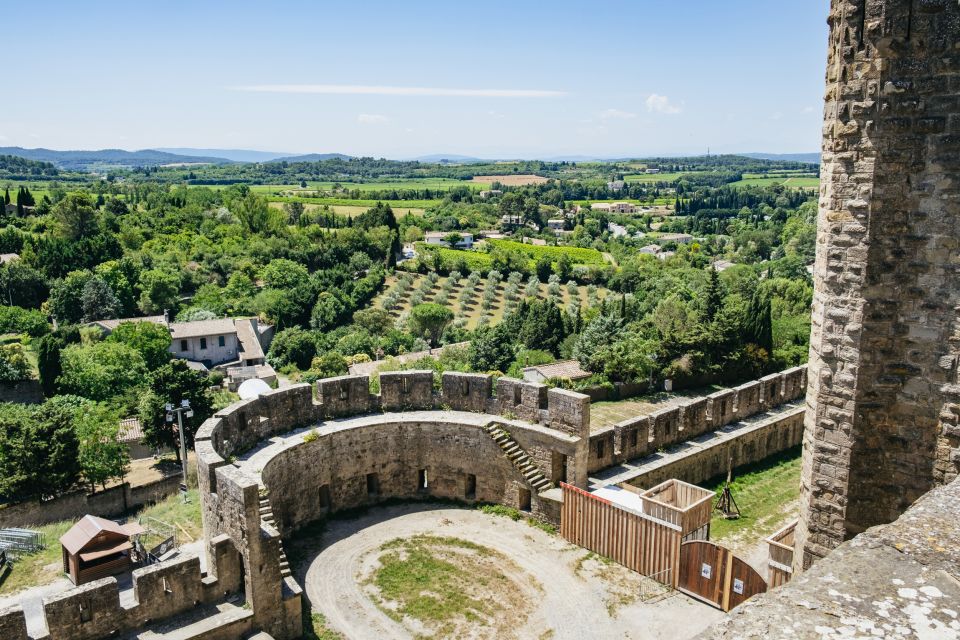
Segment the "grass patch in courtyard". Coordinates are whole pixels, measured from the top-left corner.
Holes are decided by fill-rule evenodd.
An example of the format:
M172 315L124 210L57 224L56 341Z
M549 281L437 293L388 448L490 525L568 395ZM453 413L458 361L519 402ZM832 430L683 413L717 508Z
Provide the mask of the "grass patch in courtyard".
M438 638L457 638L476 635L477 631L488 632L494 637L522 625L528 615L520 604L530 595L509 575L521 572L512 560L498 552L473 542L457 538L428 535L418 535L408 538L397 538L381 545L378 551L377 566L365 582L368 593L387 615L422 635Z
M58 539L73 526L75 520L66 520L37 527L26 527L42 532L45 537L46 547L38 553L27 555L21 555L5 574L0 574L0 595L11 594L27 588L51 583L63 575L61 546ZM197 490L193 489L188 492L189 502L184 504L178 495L173 495L158 503L148 507L130 518L130 522L142 517L152 517L174 526L181 544L191 542L184 535L184 530L195 540L202 537L202 530L200 502Z
M795 508L799 499L801 456L801 447L797 446L757 463L735 468L731 485L733 496L741 512L741 518L727 521L720 513L715 511L711 521L711 539L717 541L747 537L754 541L767 536L776 531ZM725 479L724 475L704 483L704 487L717 493L722 491Z

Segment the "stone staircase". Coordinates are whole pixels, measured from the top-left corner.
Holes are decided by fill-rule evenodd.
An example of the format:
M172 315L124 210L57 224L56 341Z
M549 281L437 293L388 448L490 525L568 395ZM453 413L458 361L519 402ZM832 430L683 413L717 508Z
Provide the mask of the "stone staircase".
M271 526L276 527L274 516L269 498L265 495L261 494L259 505L259 511L261 520ZM279 543L280 557L279 555L281 576L283 578L290 576L292 573L288 559L283 548L282 543Z
M529 456L501 425L495 422L491 422L484 428L487 433L498 445L517 470L523 475L527 482L531 486L539 493L553 488L554 486L540 471Z

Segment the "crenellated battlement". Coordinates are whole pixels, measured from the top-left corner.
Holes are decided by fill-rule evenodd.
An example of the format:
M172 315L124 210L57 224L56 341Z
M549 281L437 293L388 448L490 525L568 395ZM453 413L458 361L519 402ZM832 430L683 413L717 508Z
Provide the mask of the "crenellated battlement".
M55 640L97 640L143 628L151 622L167 618L190 611L199 606L221 603L230 595L242 591L243 585L240 555L229 537L223 534L212 539L208 546L209 572L202 572L199 557L188 554L178 558L133 570L133 605L122 604L116 578L110 577L91 582L43 600L43 611L49 638ZM29 640L23 609L16 607L0 613L0 636L5 640Z

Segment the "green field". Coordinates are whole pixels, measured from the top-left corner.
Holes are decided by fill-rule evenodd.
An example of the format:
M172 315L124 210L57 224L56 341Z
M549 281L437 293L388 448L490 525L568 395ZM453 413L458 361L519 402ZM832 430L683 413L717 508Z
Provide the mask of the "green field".
M759 174L744 174L744 178L739 181L731 183L732 186L770 186L781 184L787 187L799 189L815 189L819 188L820 181L819 177L807 175L801 176L791 176L783 175L771 176Z
M606 263L602 253L596 249L565 246L544 246L528 244L507 240L489 240L490 244L499 249L524 253L534 261L545 255L555 264L563 254L569 256L574 264L587 265L602 265Z
M742 540L754 542L773 533L797 512L800 486L801 448L798 446L757 463L733 469L732 494L741 512L741 518L734 520L727 520L716 511L712 519L710 536L712 540L738 542ZM707 489L717 492L722 490L725 478L716 478L702 485Z
M387 278L382 292L370 304L375 307L387 309L396 319L405 316L414 305L416 295L423 302L434 302L449 307L456 319L469 329L475 329L481 322L481 318L485 317L487 323L495 324L528 293L528 279L523 279L511 297L509 293L510 284L506 279L493 286L488 279L480 278L474 287L465 276L454 284L446 284L449 278L439 277L433 283L424 275L399 272ZM596 304L610 293L607 289L596 287L592 289L577 284L575 296L565 282L560 287L559 299L564 307L573 303L585 308ZM535 298L546 299L550 293L550 284L540 282ZM488 298L489 303L485 302L485 293L488 289L493 292ZM399 284L402 278L409 282L404 286ZM387 303L394 298L395 304Z
M624 180L629 183L653 183L666 181L667 182L671 182L677 179L685 173L692 173L690 172L662 172L664 173L652 174L628 174L624 176Z
M339 198L266 196L270 202L301 202L307 204L360 207L369 208L374 206L380 201L372 199L359 199ZM410 209L426 209L439 205L443 201L437 198L430 200L383 200L393 208Z
M369 205L365 206L349 205L327 205L335 213L352 217L360 215L370 209ZM396 206L406 201L387 201L398 218L407 214L418 215L423 215L425 209L412 207ZM285 203L280 201L270 201L269 206L277 208L282 208ZM306 210L316 209L325 206L318 204L304 204Z

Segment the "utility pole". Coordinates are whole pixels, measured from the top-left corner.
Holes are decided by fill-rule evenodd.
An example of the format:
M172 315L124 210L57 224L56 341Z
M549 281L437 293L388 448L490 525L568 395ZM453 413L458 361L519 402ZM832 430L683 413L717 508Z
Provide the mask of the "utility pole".
M180 456L182 467L183 481L181 487L182 492L185 494L188 483L187 476L187 458L186 439L183 424L183 417L189 418L193 417L193 411L190 407L189 400L183 399L177 407L168 402L165 406L167 423L172 423L174 419L174 414L176 415L179 444Z

